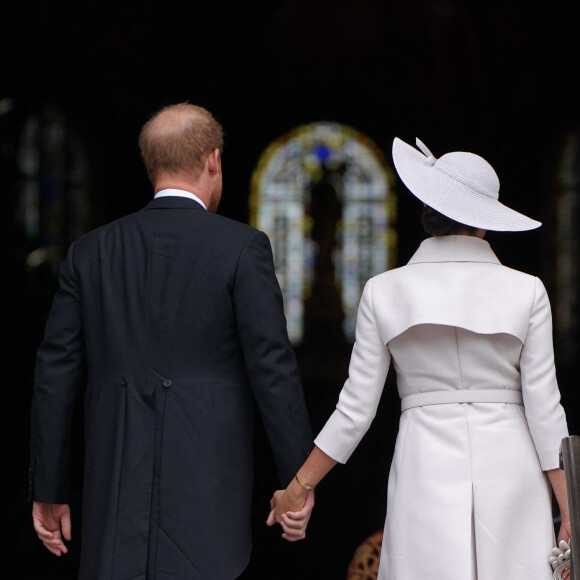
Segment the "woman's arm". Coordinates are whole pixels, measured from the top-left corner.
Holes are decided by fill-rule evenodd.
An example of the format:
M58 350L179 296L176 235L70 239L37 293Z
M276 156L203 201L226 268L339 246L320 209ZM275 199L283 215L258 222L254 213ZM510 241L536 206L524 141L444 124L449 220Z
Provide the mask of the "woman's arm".
M366 283L360 302L357 317L356 339L351 356L349 368L349 376L341 391L335 411L315 440L315 446L308 458L284 491L278 490L271 499L271 511L267 521L268 525L281 524L284 530L286 539L299 539L303 537L314 502L313 489L337 462L345 463L368 429L375 415L384 386L391 359L390 352L382 340L374 312L372 296L372 279Z
M568 436L565 414L560 401L554 358L552 321L550 305L547 293L540 279L535 279L535 297L530 316L528 331L521 353L520 364L522 391L526 418L542 469L547 472L559 467L559 452L562 439Z
M558 536L558 544L563 539L566 543L570 543L571 530L569 510L566 486L565 475L564 471L557 469L547 470L546 472L555 495L558 504L561 517L561 524Z

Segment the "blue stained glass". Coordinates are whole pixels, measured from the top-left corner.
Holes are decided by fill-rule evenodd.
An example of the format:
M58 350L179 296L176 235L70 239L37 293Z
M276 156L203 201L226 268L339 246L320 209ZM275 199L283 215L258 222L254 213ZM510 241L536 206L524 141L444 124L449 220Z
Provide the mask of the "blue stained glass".
M314 148L314 150L315 154L319 161L322 163L326 162L330 156L331 151L330 150L326 145L322 144L321 144Z

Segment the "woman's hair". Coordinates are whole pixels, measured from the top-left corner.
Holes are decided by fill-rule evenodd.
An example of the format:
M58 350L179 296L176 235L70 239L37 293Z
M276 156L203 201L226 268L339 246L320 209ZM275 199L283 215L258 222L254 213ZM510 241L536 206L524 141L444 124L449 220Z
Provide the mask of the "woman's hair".
M431 236L440 236L457 234L461 232L472 235L477 231L477 228L463 224L451 219L428 206L424 206L422 214L422 225L425 232L426 233Z

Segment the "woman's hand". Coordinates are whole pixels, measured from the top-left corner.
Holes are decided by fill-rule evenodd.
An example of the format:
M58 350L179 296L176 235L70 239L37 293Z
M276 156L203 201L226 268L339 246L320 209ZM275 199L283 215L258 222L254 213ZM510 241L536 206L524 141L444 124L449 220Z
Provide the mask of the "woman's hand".
M571 525L569 520L562 520L559 530L557 542L558 546L562 540L568 544L570 544L571 532Z
M315 503L313 490L305 496L294 493L291 486L286 490L279 490L275 492L270 502L271 510L266 523L271 526L279 522L284 532L281 537L292 542L306 538L306 529Z
M295 485L294 479L289 485L286 490L279 490L275 492L270 501L270 507L272 511L274 519L274 522L281 523L282 521L282 514L289 512L297 512L301 510L305 504L307 496L307 491Z

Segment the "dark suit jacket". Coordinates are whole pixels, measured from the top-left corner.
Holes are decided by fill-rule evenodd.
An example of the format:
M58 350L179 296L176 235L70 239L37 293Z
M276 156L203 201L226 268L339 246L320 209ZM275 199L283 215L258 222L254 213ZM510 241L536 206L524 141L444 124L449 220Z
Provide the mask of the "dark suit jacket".
M312 439L295 358L288 340L280 290L275 276L270 245L266 235L248 226L207 212L191 199L168 197L153 200L142 210L89 233L73 244L61 269L60 284L37 358L31 441L32 498L40 502L67 503L70 424L76 395L83 391L85 404L85 469L84 474L81 579L150 580L234 579L247 565L251 548L250 515L252 476L252 394L256 401L285 486L311 450Z

